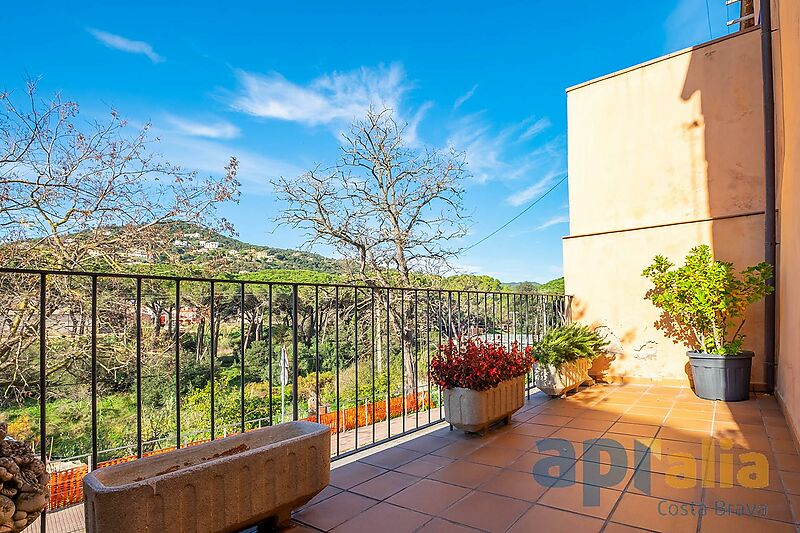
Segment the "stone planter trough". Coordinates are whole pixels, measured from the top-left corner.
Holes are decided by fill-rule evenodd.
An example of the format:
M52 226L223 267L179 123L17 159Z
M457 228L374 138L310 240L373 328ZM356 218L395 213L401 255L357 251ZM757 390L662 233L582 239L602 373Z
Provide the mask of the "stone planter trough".
M291 511L305 504L328 484L330 477L330 429L326 426L310 422L299 421L287 423L96 470L84 478L86 529L88 533L181 532L193 533L231 532L260 523L284 524L289 520Z
M494 388L482 391L461 388L443 389L443 402L445 410L445 420L454 427L469 432L484 432L494 423L503 420L508 423L513 413L523 406L525 395L525 376L520 376L511 380L503 381Z
M591 360L587 359L579 359L572 363L565 363L558 369L551 365L544 365L536 363L534 368L535 384L541 391L553 397L561 396L585 383L590 384L594 384L594 380L589 376L588 372L591 366Z

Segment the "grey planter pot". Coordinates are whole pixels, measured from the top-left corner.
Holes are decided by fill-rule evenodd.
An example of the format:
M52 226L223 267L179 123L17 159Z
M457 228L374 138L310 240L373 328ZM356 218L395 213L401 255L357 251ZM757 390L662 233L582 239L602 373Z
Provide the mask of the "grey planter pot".
M754 351L742 351L735 355L721 355L695 351L687 351L692 371L692 378L696 395L701 398L710 400L741 401L749 399L751 367Z

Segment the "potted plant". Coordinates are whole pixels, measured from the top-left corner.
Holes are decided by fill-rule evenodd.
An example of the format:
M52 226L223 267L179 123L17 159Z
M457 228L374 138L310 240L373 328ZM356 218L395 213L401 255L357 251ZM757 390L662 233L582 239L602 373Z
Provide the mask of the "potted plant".
M590 327L573 323L551 329L529 349L535 361L535 386L550 396L560 396L584 383L594 383L588 372L592 361L604 348L609 343Z
M430 375L432 380L442 388L442 400L445 410L445 419L453 426L468 432L484 432L494 423L502 420L508 423L512 414L524 405L525 387L525 375L530 371L533 361L531 355L520 348L515 341L508 350L502 343L485 343L478 339L451 339L448 343L441 346L430 362Z
M744 323L743 315L749 305L761 299L774 290L768 282L772 275L772 266L763 262L736 273L732 263L714 260L708 245L692 248L683 266L677 267L663 256L656 256L653 263L643 271L643 275L652 281L654 287L644 296L663 312L658 326L666 330L668 336L687 345L695 393L703 399L733 401L747 400L749 396L751 365L754 352L742 349L744 337L741 331Z

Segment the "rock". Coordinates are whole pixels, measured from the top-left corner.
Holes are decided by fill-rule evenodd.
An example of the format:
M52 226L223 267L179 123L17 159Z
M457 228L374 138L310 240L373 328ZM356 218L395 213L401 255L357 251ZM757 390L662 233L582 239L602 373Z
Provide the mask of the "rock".
M25 512L40 511L43 509L47 502L45 494L29 493L20 493L16 499L16 506L17 510L27 511Z
M7 435L7 431L8 427L7 422L0 422L0 440L4 440Z
M12 517L16 510L14 502L9 498L5 496L0 496L0 523L8 521Z
M23 520L18 520L13 522L13 530L20 531L25 528L28 524L27 520L25 519L21 519Z
M27 519L28 513L24 511L17 511L12 515L12 520L16 521L18 520Z

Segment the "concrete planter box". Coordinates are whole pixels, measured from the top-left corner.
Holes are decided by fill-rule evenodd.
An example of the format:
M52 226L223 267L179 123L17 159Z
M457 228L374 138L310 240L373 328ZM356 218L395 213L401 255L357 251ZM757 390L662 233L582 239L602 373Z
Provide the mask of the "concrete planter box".
M579 387L583 383L594 384L593 380L588 373L592 362L588 359L580 359L572 363L563 364L560 369L556 369L554 366L550 365L535 364L534 371L536 387L546 394L554 397L559 396Z
M231 532L266 521L278 524L288 522L292 510L305 504L330 482L330 428L312 422L291 422L97 470L84 477L86 529L88 533L120 533L181 531L186 532Z
M462 388L443 389L443 402L445 410L445 420L453 426L466 432L485 432L490 425L501 420L510 421L511 415L523 406L525 395L525 375L502 382L492 389L480 391Z

